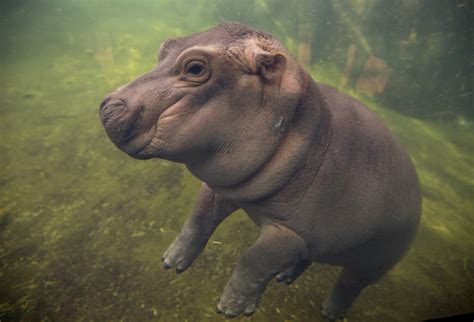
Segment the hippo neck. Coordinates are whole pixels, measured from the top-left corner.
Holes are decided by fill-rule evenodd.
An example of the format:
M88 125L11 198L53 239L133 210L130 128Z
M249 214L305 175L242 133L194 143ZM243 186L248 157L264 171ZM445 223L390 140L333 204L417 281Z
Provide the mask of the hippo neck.
M306 164L311 159L311 169L319 168L324 158L325 152L329 142L331 113L327 102L322 93L310 76L306 74L306 91L298 105L288 130L281 143L272 156L254 175L237 184L226 186L209 186L216 192L223 197L236 201L247 202L264 199L273 195L288 184L291 180Z

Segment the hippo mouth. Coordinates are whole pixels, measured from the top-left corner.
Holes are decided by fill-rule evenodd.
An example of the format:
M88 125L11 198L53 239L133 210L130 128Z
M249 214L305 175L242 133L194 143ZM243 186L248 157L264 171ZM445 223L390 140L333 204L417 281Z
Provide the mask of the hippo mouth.
M154 144L152 144L154 136L155 130L153 129L147 133L134 138L125 143L120 149L125 152L131 156L140 159L148 159L153 157L153 155L150 155L150 147ZM153 150L156 152L156 149Z

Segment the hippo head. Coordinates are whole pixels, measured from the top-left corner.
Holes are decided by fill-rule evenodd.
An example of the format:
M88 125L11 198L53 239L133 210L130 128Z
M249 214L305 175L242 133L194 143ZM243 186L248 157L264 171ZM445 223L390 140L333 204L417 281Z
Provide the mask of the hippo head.
M117 89L106 97L100 107L100 116L104 127L112 142L129 155L139 159L160 158L185 163L191 172L202 180L216 186L227 186L237 184L252 176L267 162L278 147L290 124L299 101L303 94L306 75L282 44L270 35L238 23L225 23L208 30L181 38L169 39L161 45L158 64L154 69L131 82Z

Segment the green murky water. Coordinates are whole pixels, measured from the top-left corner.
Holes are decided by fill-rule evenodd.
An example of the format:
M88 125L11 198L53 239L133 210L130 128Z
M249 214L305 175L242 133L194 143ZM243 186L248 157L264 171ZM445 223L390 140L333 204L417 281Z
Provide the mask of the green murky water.
M304 19L297 20L282 1L233 2L229 1L2 1L0 15L0 320L51 321L223 321L222 317L215 314L215 305L240 253L256 239L258 231L242 212L238 212L220 226L202 255L188 271L180 275L162 270L160 256L178 232L190 210L200 183L181 166L160 160L140 161L132 159L116 149L105 135L98 117L98 104L106 93L154 66L160 42L167 38L201 30L227 19L239 20L276 33L294 53L303 56L301 34L289 27L322 18L304 10L305 0L293 9ZM412 321L474 311L474 129L470 110L459 107L468 99L472 107L472 87L462 87L459 101L452 90L432 92L431 97L443 93L444 107L428 113L430 107L398 110L389 95L367 94L357 89L356 76L363 74L363 63L356 59L350 81L340 88L362 100L380 115L399 137L414 158L423 187L423 217L418 237L406 257L379 283L367 289L357 301L349 317L349 321ZM256 314L243 320L262 321L319 321L319 306L336 279L338 268L314 264L293 286L287 287L271 283ZM308 64L315 79L339 85L346 64L346 48L334 57L312 44L313 58ZM363 30L364 22L343 17L344 25L358 35L356 47L361 48L363 62L376 42L373 35ZM391 80L410 76L407 68L417 63L408 59L407 66L392 66ZM374 1L350 1L353 15ZM429 52L419 60L427 65L443 55ZM335 11L347 15L344 2L334 1ZM447 32L432 37L441 44L450 37ZM425 85L417 83L419 92L431 99ZM461 10L470 10L468 2L458 1ZM388 48L382 47L377 57L387 57ZM407 42L417 43L416 35L408 35ZM434 73L430 84L444 76ZM320 22L316 31L330 28ZM401 100L411 92L400 91ZM331 42L331 36L315 38Z

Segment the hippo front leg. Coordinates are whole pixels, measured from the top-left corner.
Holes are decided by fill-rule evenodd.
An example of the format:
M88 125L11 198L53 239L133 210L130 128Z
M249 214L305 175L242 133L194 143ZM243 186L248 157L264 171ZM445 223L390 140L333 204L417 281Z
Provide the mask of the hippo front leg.
M176 272L180 273L187 269L199 255L201 253L210 237L218 225L229 215L234 211L238 209L238 207L219 196L204 183L203 183L196 202L195 206L191 215L184 224L180 233L166 251L162 258L164 269L176 268Z
M240 314L251 315L255 310L260 297L270 280L279 273L294 265L306 259L308 255L308 250L304 241L295 232L281 225L272 224L262 228L262 232L256 243L246 251L240 258L233 274L226 286L217 308L219 313L223 313L228 317L234 317Z

